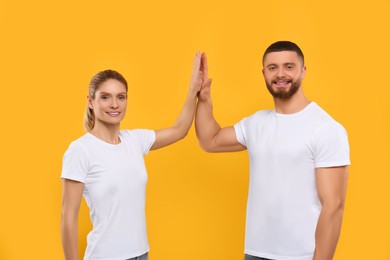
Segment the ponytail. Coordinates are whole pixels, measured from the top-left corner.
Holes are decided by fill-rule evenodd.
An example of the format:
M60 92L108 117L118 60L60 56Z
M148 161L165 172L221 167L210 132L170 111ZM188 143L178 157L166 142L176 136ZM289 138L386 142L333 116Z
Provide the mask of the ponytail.
M95 123L95 118L94 111L92 109L87 106L86 108L84 120L84 127L87 132L89 132L93 130Z

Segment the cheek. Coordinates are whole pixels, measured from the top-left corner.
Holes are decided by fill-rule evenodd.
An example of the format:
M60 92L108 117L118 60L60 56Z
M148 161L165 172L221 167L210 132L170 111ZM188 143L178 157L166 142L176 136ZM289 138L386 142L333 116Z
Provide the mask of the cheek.
M299 81L303 80L304 76L303 74L299 74L295 76L295 80L298 81Z
M274 77L272 73L264 73L263 75L265 80L268 81L272 80Z
M94 106L94 110L99 111L103 111L108 108L107 102L101 101L99 102L97 102Z

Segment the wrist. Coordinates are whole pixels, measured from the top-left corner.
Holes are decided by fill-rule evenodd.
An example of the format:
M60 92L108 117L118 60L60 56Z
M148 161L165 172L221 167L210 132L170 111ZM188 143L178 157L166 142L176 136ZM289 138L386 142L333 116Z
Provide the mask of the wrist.
M208 98L201 97L203 98L198 98L198 103L204 104L207 105L212 105L212 101L211 97L206 97Z
M199 92L199 90L195 89L197 88L191 87L188 89L188 96L190 97L197 96L197 95Z

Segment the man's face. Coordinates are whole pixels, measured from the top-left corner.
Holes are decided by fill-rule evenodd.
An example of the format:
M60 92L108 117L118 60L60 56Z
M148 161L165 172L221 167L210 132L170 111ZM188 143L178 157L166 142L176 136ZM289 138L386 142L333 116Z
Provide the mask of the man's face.
M274 52L268 53L265 57L263 65L263 73L266 84L269 91L274 98L284 99L288 99L294 95L298 91L301 86L301 83L305 75L306 69L303 65L296 52L290 51L282 51L278 52Z

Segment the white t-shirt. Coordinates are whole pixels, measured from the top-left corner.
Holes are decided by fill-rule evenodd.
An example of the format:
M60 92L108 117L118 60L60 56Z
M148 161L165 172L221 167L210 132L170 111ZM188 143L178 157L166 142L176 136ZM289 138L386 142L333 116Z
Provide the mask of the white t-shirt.
M90 215L93 226L93 230L87 235L87 246L84 259L123 260L141 255L149 251L146 228L145 215L145 197L147 178L147 173L143 158L148 152L155 140L155 132L151 130L124 130L118 134L122 143L115 145L107 143L88 133L71 143L63 158L63 165L61 178L71 179L85 184L83 194L90 211Z
M250 255L272 259L283 260L312 260L315 246L315 232L318 219L322 207L317 194L315 179L315 168L349 165L349 147L347 134L344 128L315 103L311 103L298 113L290 114L280 114L273 110L260 111L242 120L234 126L237 140L247 148L250 159L250 179L247 205L246 226L245 253Z

